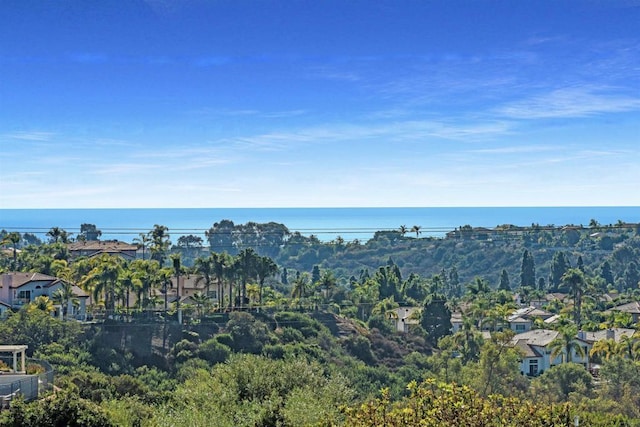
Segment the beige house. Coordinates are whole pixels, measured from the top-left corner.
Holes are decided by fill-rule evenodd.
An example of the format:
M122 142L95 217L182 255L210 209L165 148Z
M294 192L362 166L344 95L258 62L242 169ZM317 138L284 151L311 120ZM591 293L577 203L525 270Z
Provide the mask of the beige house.
M130 260L136 259L138 247L135 245L115 240L107 240L105 241L81 241L70 243L67 246L72 259L80 257L93 257L103 254L107 254L115 256L120 256L125 259Z

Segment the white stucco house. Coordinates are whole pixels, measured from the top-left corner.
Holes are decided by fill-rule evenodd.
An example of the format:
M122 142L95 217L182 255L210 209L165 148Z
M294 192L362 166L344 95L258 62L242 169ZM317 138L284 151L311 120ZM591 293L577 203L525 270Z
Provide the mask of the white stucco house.
M395 329L399 332L408 332L410 325L416 325L420 323L419 316L421 309L420 307L399 307L394 309L387 312L388 319L391 319L394 324Z
M55 277L39 273L23 272L10 272L0 275L0 304L12 309L19 309L25 305L33 301L40 296L45 296L52 298L56 291L64 286L63 280ZM86 318L86 306L89 295L76 285L72 284L73 298L78 302L77 306L70 301L66 310L67 317L83 320ZM58 310L63 309L60 306Z
M537 376L555 365L561 364L566 357L564 353L560 354L555 357L552 356L551 343L561 335L559 331L543 329L535 329L514 336L512 340L512 344L521 351L522 355L520 370L522 374L530 376ZM589 369L589 352L593 344L587 341L584 332L580 332L576 337L584 352L584 356L579 355L574 350L570 356L570 361L581 364L586 368Z

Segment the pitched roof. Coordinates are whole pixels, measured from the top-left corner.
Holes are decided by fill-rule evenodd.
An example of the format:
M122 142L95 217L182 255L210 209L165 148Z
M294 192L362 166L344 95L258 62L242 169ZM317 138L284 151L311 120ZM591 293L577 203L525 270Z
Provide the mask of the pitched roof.
M527 340L519 339L515 342L514 347L519 349L521 351L524 358L535 358L542 357L542 354L528 343Z
M635 329L625 328L610 328L610 329L592 332L585 332L585 340L589 342L596 342L602 340L609 339L613 339L618 343L623 336L631 337L636 331Z
M532 345L540 347L545 347L557 338L559 334L559 331L542 329L535 329L516 335L513 340L514 344L518 341L524 340L528 345Z
M609 310L614 311L626 312L632 314L640 314L640 302L636 301L632 302L613 307Z
M25 272L9 272L1 275L0 286L1 287L7 286L14 289L25 285L28 283L37 281L38 282L44 281L45 282L51 282L46 285L47 286L53 282L57 282L61 279L55 277L39 273Z
M68 251L95 251L110 252L133 251L137 251L138 247L136 245L116 240L108 240L104 241L82 241L70 243L67 245Z

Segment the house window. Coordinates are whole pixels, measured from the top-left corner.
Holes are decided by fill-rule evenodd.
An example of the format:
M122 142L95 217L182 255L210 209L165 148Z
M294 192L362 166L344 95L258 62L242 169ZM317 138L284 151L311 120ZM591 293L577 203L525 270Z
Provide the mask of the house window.
M517 332L521 332L525 331L525 325L523 324L516 324L515 327L515 331Z
M18 299L31 301L31 291L29 290L22 290L18 292Z
M538 371L538 361L537 359L535 360L530 360L529 363L529 376L533 376L537 375Z

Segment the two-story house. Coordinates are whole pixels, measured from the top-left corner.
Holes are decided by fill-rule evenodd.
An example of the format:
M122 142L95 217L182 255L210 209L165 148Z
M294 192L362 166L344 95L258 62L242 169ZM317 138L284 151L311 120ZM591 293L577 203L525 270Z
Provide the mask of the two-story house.
M40 296L46 296L52 299L55 292L63 287L64 283L61 279L51 276L39 273L21 272L11 272L0 275L0 301L3 305L12 309L18 309L31 302ZM77 307L70 300L67 309L67 316L72 318L83 319L86 317L86 305L89 295L77 286L72 284L73 299L77 300Z
M511 343L517 348L521 350L522 356L520 369L522 374L532 376L539 375L551 367L562 363L568 359L576 363L582 364L585 368L589 369L589 352L593 344L588 342L584 332L579 332L576 338L584 353L584 356L579 354L573 349L569 359L563 352L554 356L550 344L560 336L560 331L541 329L535 329L514 336Z

